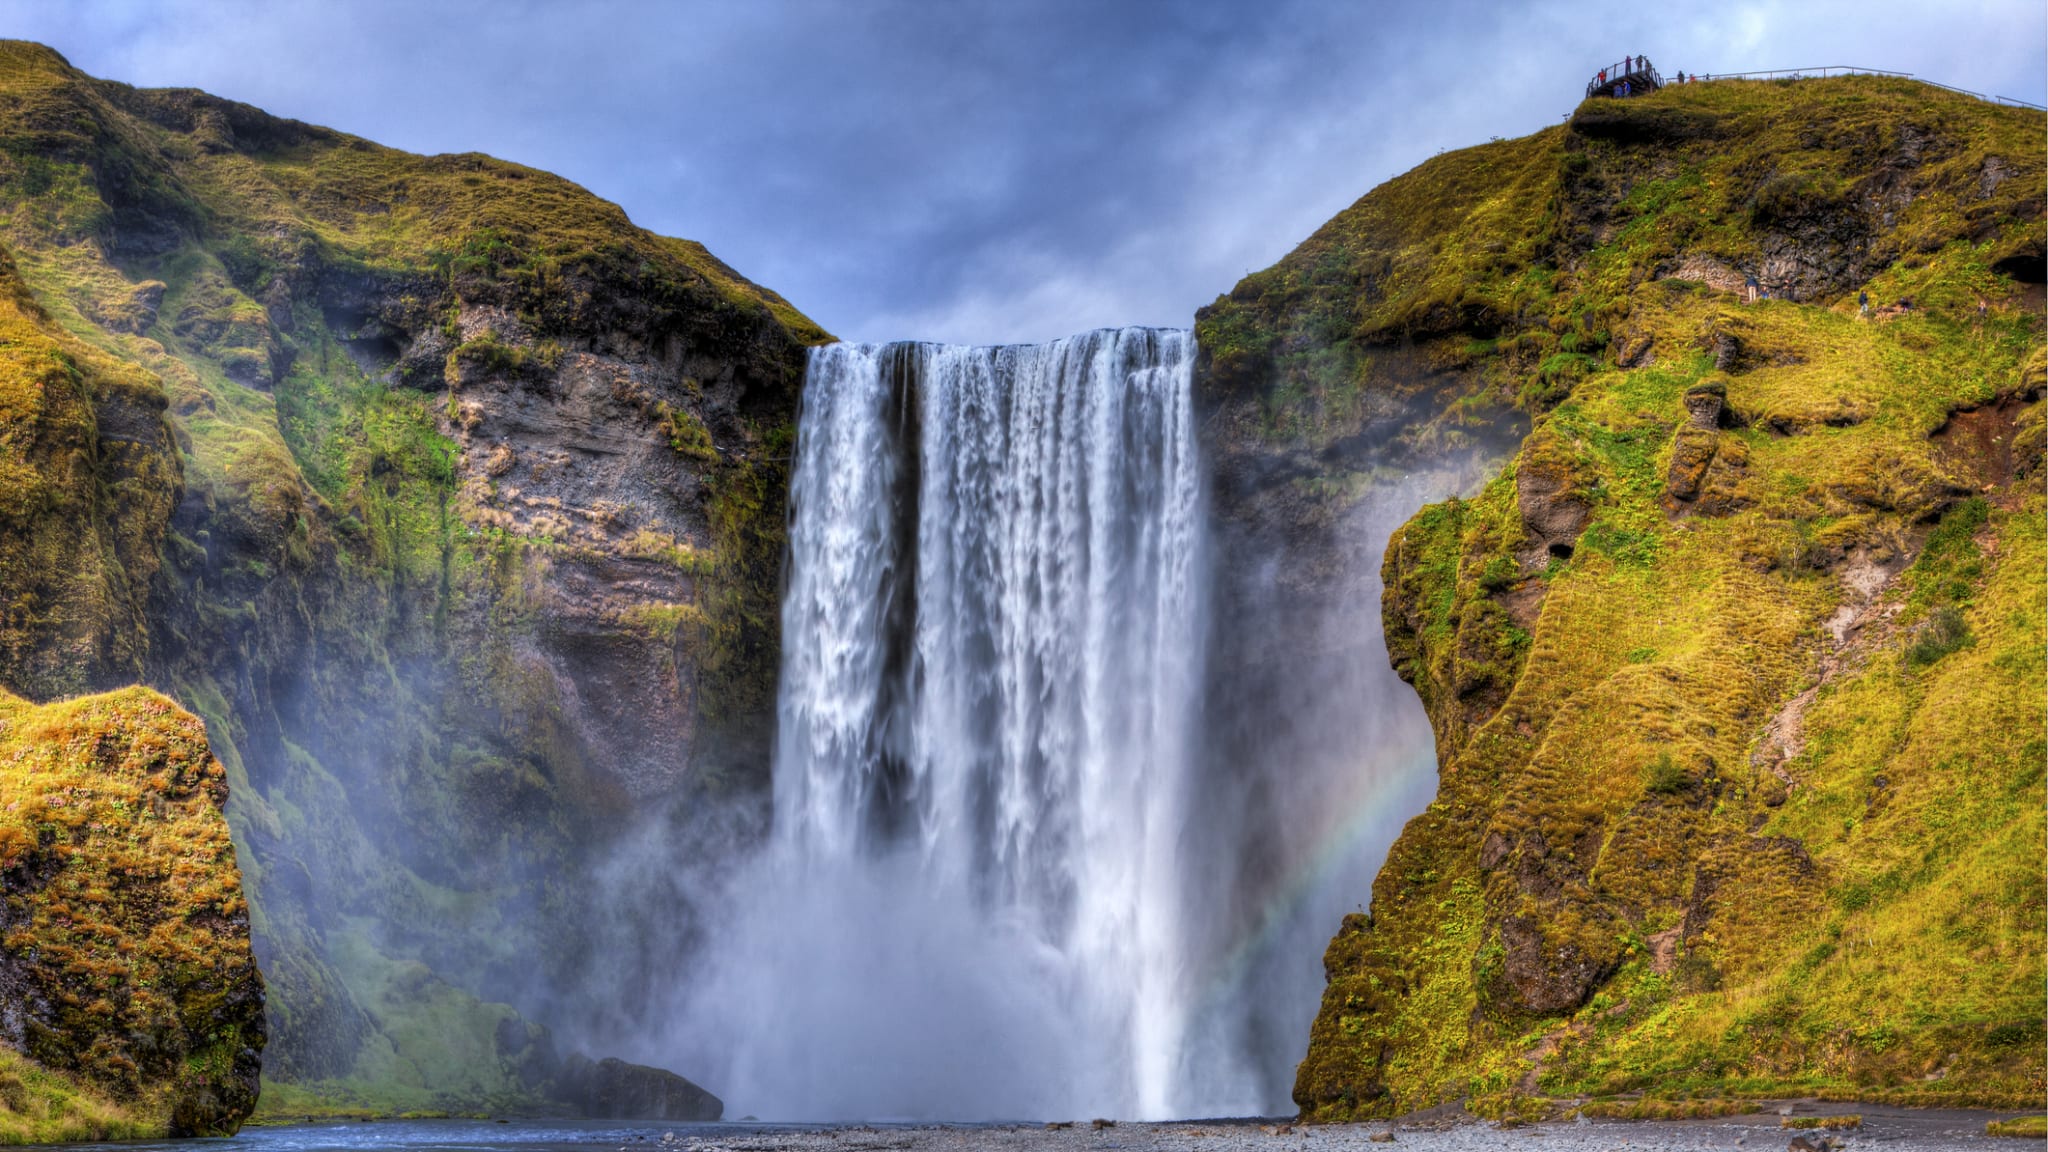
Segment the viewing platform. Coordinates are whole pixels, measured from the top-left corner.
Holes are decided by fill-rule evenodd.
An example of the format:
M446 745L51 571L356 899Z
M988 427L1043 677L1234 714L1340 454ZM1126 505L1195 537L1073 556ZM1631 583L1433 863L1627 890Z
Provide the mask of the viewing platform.
M1600 70L1588 84L1586 90L1586 98L1636 96L1655 91L1664 86L1664 79L1644 56L1629 58Z

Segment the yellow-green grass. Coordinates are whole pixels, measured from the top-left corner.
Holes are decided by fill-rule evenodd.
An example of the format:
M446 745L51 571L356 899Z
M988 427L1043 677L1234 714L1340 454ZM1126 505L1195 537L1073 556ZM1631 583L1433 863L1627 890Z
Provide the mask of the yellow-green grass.
M156 378L144 369L101 353L68 336L33 299L4 251L0 251L0 526L0 586L9 590L0 614L0 663L10 683L42 693L85 690L107 676L133 679L143 658L143 613L178 475L166 442L103 444L98 435L98 414L116 407L151 419L164 403ZM128 514L118 518L102 514L115 506Z
M1204 313L1220 339L1218 372L1290 409L1306 403L1286 336L1268 350L1232 343L1231 324L1304 337L1319 313L1342 306L1361 365L1393 328L1433 342L1467 383L1539 414L1511 470L1469 499L1427 508L1389 544L1388 647L1437 727L1442 779L1438 800L1407 828L1375 884L1371 915L1347 918L1325 961L1333 976L1296 1089L1306 1114L1325 1119L1388 1114L1464 1097L1475 1111L1515 1110L1534 1095L1743 1099L1797 1095L1976 1104L2030 1100L2042 1087L2041 501L2037 485L1930 438L1958 409L2038 394L2043 326L2026 290L1991 265L2028 242L2042 194L2039 120L1886 82L1707 86L1581 117L1713 117L1711 144L1665 139L1652 151L1576 126L1435 161L1375 192L1297 252ZM1699 283L1663 278L1687 251L1741 262L1770 230L1771 170L1812 173L1862 188L1883 148L1924 130L1944 140L1922 197L1874 241L1887 255L1862 286L1881 302L1911 296L1912 311L1861 318L1853 283L1819 298L1748 303ZM1847 566L1893 572L1918 556L1807 709L1789 792L1757 755L1772 720L1820 675L1825 622L1844 601ZM1534 923L1552 971L1582 960L1592 992L1566 1011L1529 1008L1503 925ZM1534 486L1587 509L1571 558L1530 572L1518 490ZM1708 502L1674 501L1666 487L1675 447L1691 436L1712 448ZM1688 430L1683 395L1696 384L1720 387L1732 414L1719 429ZM1508 211L1520 182L1546 148L1560 172L1537 211ZM1596 201L1608 215L1567 268L1543 263ZM1963 180L1995 155L2014 173L1987 196ZM2038 442L2036 403L2004 434ZM1532 234L1548 232L1534 266L1513 271Z
M15 1109L42 1131L73 1131L64 1125L126 1125L161 1132L176 1129L232 1132L252 1104L253 1055L263 1047L262 982L250 950L246 906L222 805L225 773L210 753L202 722L155 692L135 688L38 706L0 694L0 870L9 875L7 948L37 1002L49 1005L27 1026L27 1057L64 1076L37 1079L10 1068L36 1109ZM101 1095L123 1102L117 1109L95 1102Z
M2038 1139L2048 1138L2048 1115L2037 1114L2004 1120L1995 1120L1986 1122L1986 1134L1995 1137L2012 1137Z
M0 1045L0 1144L16 1145L138 1139L163 1136L165 1130L161 1119L141 1119L132 1104L123 1104L73 1078L43 1068L11 1049Z
M1780 1128L1796 1130L1850 1130L1860 1128L1862 1123L1862 1116L1858 1114L1837 1114L1833 1115L1797 1117L1788 1116L1781 1118Z
M1873 76L1784 84L1687 85L1623 103L1590 102L1574 124L1442 155L1375 189L1272 267L1248 277L1204 312L1197 330L1219 387L1258 389L1265 397L1271 435L1321 442L1355 428L1385 394L1367 349L1407 339L1442 341L1432 354L1441 367L1475 366L1474 378L1510 394L1555 392L1607 344L1612 305L1650 270L1689 252L1709 254L1728 264L1756 260L1775 211L1796 213L1877 194L1885 153L1931 138L1959 145L1931 155L1911 176L1924 191L1902 206L1876 243L1871 264L1907 273L1918 256L1968 236L2002 255L2028 243L2042 184L2039 113L1987 105L1912 82ZM1577 200L1614 204L1605 237L1568 209ZM1881 303L1897 299L1911 286L1881 275L1868 286ZM1985 157L1997 156L2007 176L1981 195ZM1582 243L1592 249L1576 268L1562 265ZM1610 166L1617 154L1629 156L1625 172Z
M831 338L774 293L749 283L694 242L654 236L570 181L484 156L418 157L190 91L147 91L86 77L41 46L0 41L0 242L19 270L0 269L0 389L18 400L0 455L0 558L0 682L40 699L149 678L204 715L231 783L257 925L284 980L273 1000L272 1071L375 1099L378 1111L458 1110L457 1081L488 1101L505 1091L503 1060L475 1043L509 1012L457 989L480 969L533 964L498 925L495 899L553 908L577 898L557 877L590 819L625 803L573 732L557 684L532 656L554 573L587 557L571 543L502 528L472 506L460 483L453 392L483 373L537 376L559 368L567 352L618 338L730 360L755 393L745 413L709 428L695 381L646 419L705 483L704 531L642 534L617 550L694 576L695 603L619 614L616 631L661 652L692 685L705 732L759 722L772 699L783 488L803 346ZM385 981L378 973L411 957L329 955L284 891L302 866L398 921L419 938L470 923L469 971L439 971L431 981ZM400 379L359 368L347 342L360 325L449 338L447 361ZM93 410L118 394L164 413L154 451L100 433ZM248 700L247 684L296 682L305 645L324 657L285 716ZM333 1035L360 1035L357 1049L335 1054L308 1014L328 1013ZM335 747L328 733L377 731L374 753ZM335 282L363 286L361 304L328 298ZM460 1044L404 1021L441 1023ZM707 451L713 432L743 460Z

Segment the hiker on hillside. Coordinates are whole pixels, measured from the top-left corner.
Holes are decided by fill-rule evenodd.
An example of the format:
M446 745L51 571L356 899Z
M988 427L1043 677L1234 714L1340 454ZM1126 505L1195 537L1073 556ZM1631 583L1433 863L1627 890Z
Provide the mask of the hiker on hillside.
M1858 296L1859 314L1867 318L1869 311L1869 306L1867 290L1860 290Z

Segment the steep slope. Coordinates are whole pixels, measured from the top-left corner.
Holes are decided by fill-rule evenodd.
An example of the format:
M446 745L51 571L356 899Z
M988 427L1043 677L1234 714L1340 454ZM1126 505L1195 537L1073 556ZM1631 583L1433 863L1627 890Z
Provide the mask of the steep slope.
M254 1106L265 1031L263 983L250 948L247 908L223 810L224 771L208 750L203 723L154 692L137 688L37 707L13 696L0 697L0 871L5 883L5 935L0 974L8 1009L0 1015L0 1141L232 1134Z
M826 338L813 324L694 245L638 230L619 209L556 177L478 155L417 157L192 91L145 91L86 77L37 44L0 43L0 238L20 271L9 298L84 348L13 404L40 428L0 487L12 528L0 546L9 595L0 683L36 699L145 680L202 714L233 787L228 809L250 887L255 943L273 985L266 1071L280 1106L452 1107L531 1098L563 1066L548 1038L518 1015L602 1031L592 1005L549 999L590 957L587 861L642 815L710 793L744 802L766 782L786 455L806 345Z
M1369 195L1275 268L1251 277L1201 317L1212 394L1271 429L1310 429L1384 402L1375 366L1403 354L1443 367L1454 399L1390 423L1387 445L1443 434L1458 413L1511 402L1534 421L1509 467L1472 497L1425 508L1387 546L1384 615L1390 655L1428 709L1437 736L1440 794L1395 843L1366 912L1348 917L1325 957L1329 982L1294 1097L1314 1119L1385 1115L1461 1098L1483 1112L1527 1112L1590 1097L1594 1111L1714 1110L1716 1097L1817 1093L1925 1101L2035 1101L2042 1090L2042 550L2043 118L1902 81L1855 77L1779 84L1716 82L1583 106L1564 127L1435 159ZM1747 275L1771 298L1742 303Z

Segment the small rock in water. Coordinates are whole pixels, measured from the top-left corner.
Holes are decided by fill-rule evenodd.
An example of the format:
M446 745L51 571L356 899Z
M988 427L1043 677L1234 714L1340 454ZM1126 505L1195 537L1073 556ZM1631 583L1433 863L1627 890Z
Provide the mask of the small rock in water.
M1110 1128L1116 1126L1116 1121L1102 1118L1097 1118L1091 1121L1092 1127L1098 1130Z
M1049 1130L1061 1130L1070 1129L1074 1124L1069 1121L1046 1122L1045 1128Z
M1396 1141L1395 1133L1391 1130L1374 1131L1368 1136L1369 1141L1377 1143L1390 1143Z

